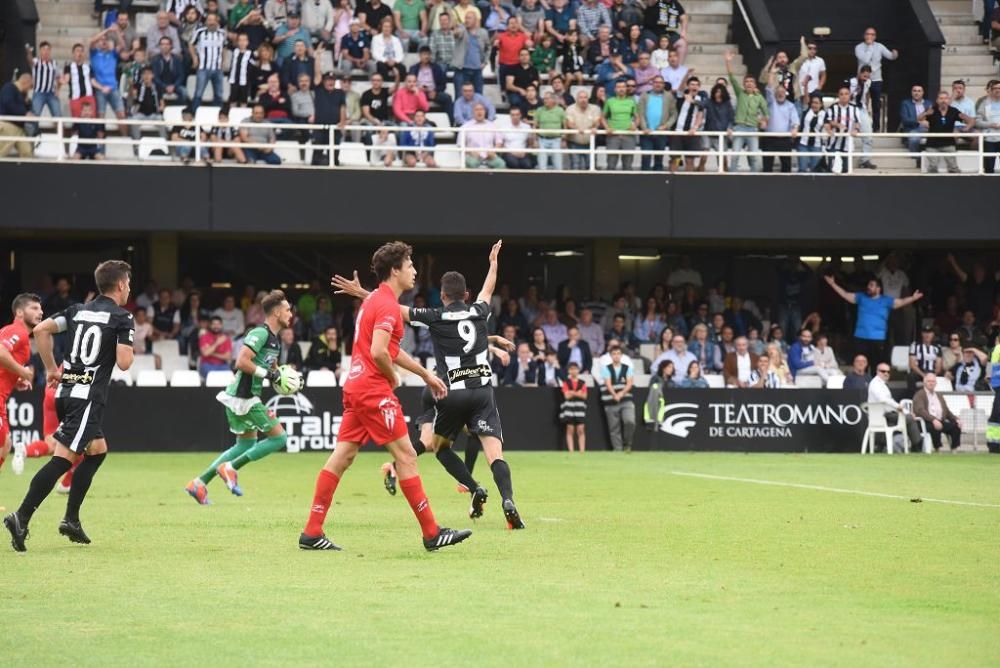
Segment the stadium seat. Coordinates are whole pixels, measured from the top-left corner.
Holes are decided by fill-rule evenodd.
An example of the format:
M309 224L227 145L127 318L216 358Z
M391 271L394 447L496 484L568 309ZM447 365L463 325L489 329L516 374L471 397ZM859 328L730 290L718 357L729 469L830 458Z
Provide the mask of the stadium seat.
M56 160L65 154L64 146L57 134L43 134L38 137L38 143L35 149L35 158L51 160Z
M337 383L336 375L332 371L326 370L314 370L309 372L306 378L306 387L335 387Z
M723 376L719 374L705 374L704 377L708 383L709 388L716 389L724 389L725 385L725 381Z
M892 455L894 446L894 434L901 434L906 454L910 452L910 445L906 428L906 421L901 419L894 425L888 425L885 416L886 411L893 408L885 404L864 402L861 408L868 414L869 423L864 433L861 446L861 454L874 453L876 434L883 434L886 440L886 453Z
M201 378L198 372L193 370L176 370L171 373L170 377L170 386L175 387L201 387Z
M176 371L186 371L190 369L189 357L173 354L160 357L160 369L169 377Z
M648 374L635 374L633 377L633 381L634 387L639 388L648 388L650 384L651 376Z
M163 111L163 120L170 125L180 124L183 120L182 112L186 106L181 105L173 105L169 106L166 106Z
M640 356L646 359L650 360L654 360L658 357L656 350L656 344L650 343L642 343L639 348L639 352Z
M117 365L112 369L111 380L113 382L121 382L128 386L133 386L133 379L130 373L121 369Z
M342 166L353 167L365 167L369 166L364 144L357 142L345 142L340 145L339 154L340 162Z
M429 371L434 371L436 367L436 358L432 356L427 358L425 366Z
M451 127L447 114L442 112L430 112L426 114L426 119L439 128L447 128ZM436 142L454 138L455 134L453 132L441 133L435 133L435 138Z
M281 159L283 164L289 165L295 165L302 164L303 160L300 151L301 145L296 141L277 141L275 147L275 152ZM311 156L307 154L306 158L307 162Z
M309 356L308 355L312 345L311 341L299 341L298 343L301 353L303 359Z
M795 378L795 386L804 389L822 389L824 385L822 377L811 375L800 375Z
M893 346L891 353L891 365L894 370L905 373L908 371L909 365L909 348L906 346Z
M414 374L406 374L402 379L402 385L409 387L424 387L426 384L422 378Z
M195 114L195 120L204 131L208 131L218 123L220 107L203 105L198 107Z
M640 375L646 373L646 364L644 360L639 358L632 358L633 370L635 374Z
M844 383L846 379L846 376L839 374L829 378L827 382L827 389L832 389L839 390L843 389Z
M435 149L434 158L439 168L446 169L461 169L462 165L461 152L455 145L447 145L445 146L439 146Z
M921 435L921 444L923 453L930 454L933 450L933 445L932 440L926 426L925 420L919 417L915 417L915 420L920 429ZM913 403L912 399L904 399L899 402L904 414L912 414L913 407Z
M349 370L351 365L351 361L352 359L351 355L343 355L341 361L341 370Z
M156 361L153 355L149 354L143 355L135 355L134 359L129 371L132 374L133 380L137 380L139 372L146 370L156 370Z
M152 354L162 356L160 357L180 356L180 349L176 340L159 340L152 343Z
M138 150L138 156L140 160L147 161L170 161L170 150L166 140L156 137L141 137L139 141ZM157 154L152 153L157 150Z
M951 380L947 378L942 376L937 376L937 382L936 391L941 393L948 392L953 392L954 388Z
M588 388L592 388L596 387L596 382L594 376L588 373L585 373L580 376L584 381Z
M204 382L206 387L226 387L234 380L235 376L232 371L224 370L217 370L213 371L209 371Z
M156 370L144 370L139 372L136 381L137 387L167 387L167 377L162 371Z
M229 121L231 125L239 125L252 116L252 109L248 107L231 107L229 114Z

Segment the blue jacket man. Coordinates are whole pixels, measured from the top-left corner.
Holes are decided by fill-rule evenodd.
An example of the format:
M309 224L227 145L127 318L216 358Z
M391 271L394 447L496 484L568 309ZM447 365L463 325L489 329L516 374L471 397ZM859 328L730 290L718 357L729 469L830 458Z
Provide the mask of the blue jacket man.
M902 101L900 108L900 130L911 134L906 140L910 152L919 152L921 139L920 133L926 133L926 128L922 127L917 119L920 114L929 109L932 105L928 100L924 99L924 88L916 83L911 90L911 99Z
M453 99L445 92L447 81L445 70L438 64L431 62L431 50L427 47L421 47L419 53L419 62L410 67L408 73L417 77L419 83L421 69L429 68L433 77L434 89L430 90L424 89L428 101L441 107L442 111L448 116L450 122L454 122L453 117Z
M171 55L167 56L160 54L153 58L152 63L155 84L161 97L166 93L168 86L173 86L174 92L178 97L177 102L184 102L187 98L185 87L186 80L183 62L179 57Z

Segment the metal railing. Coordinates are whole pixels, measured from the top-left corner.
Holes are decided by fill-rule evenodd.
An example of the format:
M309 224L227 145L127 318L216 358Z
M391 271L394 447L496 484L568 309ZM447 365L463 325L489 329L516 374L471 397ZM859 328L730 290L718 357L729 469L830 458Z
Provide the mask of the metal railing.
M213 149L251 149L289 152L326 152L324 168L384 167L370 157L373 152L394 151L397 161L403 153L432 154L441 168L462 170L477 169L466 161L468 157L483 153L499 156L517 154L535 156L586 157L584 170L565 168L561 171L598 171L599 158L615 157L644 160L662 159L669 169L675 159L696 158L704 170L710 157L715 160L711 173L730 173L729 164L740 159L757 162L764 157L797 159L809 162L816 160L837 163L839 173L853 174L857 169L854 162L888 158L906 158L914 161L975 156L977 168L967 173L983 174L985 157L1000 158L1000 152L990 151L984 138L1000 142L1000 135L978 132L963 132L952 135L888 133L815 134L817 144L823 143L821 151L733 149L732 139L793 139L797 150L801 134L760 132L659 131L549 130L535 129L525 124L515 128L500 121L485 128L422 126L422 131L435 135L435 146L403 146L399 138L414 127L403 125L324 125L293 123L207 123L195 121L129 120L0 116L0 120L19 124L32 123L54 128L56 132L33 136L0 134L0 145L20 143L58 145L54 154L45 153L41 157L59 161L70 159L70 147L98 145L107 159L108 147L131 148L134 155L117 157L118 162L157 160L149 151L166 150L169 158L180 158L178 149L188 149L198 161ZM915 136L920 139L947 138L970 142L971 149L953 152L914 153L901 144ZM281 135L277 143L221 141L209 134L215 128L232 128L236 134L249 127L273 130ZM653 151L639 147L642 137L685 138L701 139L703 148L688 150L668 148ZM500 138L511 133L524 133L526 146L469 147L469 136L490 132ZM81 139L70 134L71 126L82 123L104 125L106 137L98 139ZM163 133L160 137L113 136L107 129L137 127ZM537 145L537 139L585 137L586 143L561 142L560 148L543 148ZM193 140L170 139L172 128L201 126ZM603 145L612 137L633 137L636 148L611 149ZM875 150L870 141L887 138L900 140L900 147L894 150ZM396 135L395 145L372 144L371 137L382 131ZM455 143L437 143L437 139L455 139ZM832 147L843 143L842 151Z

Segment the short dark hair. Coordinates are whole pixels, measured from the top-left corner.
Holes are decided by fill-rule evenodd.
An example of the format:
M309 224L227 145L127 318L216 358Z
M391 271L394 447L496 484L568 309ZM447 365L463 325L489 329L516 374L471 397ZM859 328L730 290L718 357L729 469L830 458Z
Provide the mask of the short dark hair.
M84 45L81 43L77 43L73 45L71 50L74 50L78 48L83 49L84 49Z
M450 301L455 302L461 302L465 300L465 295L467 291L467 285L465 277L461 273L454 271L449 271L444 274L441 279L441 289L442 295Z
M106 294L113 291L117 288L119 282L131 277L132 271L132 267L126 262L118 260L109 260L99 264L95 270L94 275L95 283L100 294Z
M371 262L372 270L380 282L386 281L391 275L392 269L401 269L406 260L412 256L413 250L411 246L401 241L393 241L383 245L373 254Z
M699 78L694 76L690 76L688 80L689 84L693 82L696 82L700 84L701 82Z
M957 79L952 82L953 87L955 85L959 85L966 86L966 82L961 79Z
M161 36L157 43L161 43L165 40L172 45L173 45L173 41L171 37L164 35L165 36Z
M608 353L610 354L616 352L622 353L622 349L620 345L610 345L608 348Z
M870 65L864 65L859 69L859 73L866 72L872 72L872 69Z
M13 301L11 306L12 314L16 314L17 311L25 307L29 304L35 302L40 303L41 301L40 297L36 294L32 293L21 293L16 296Z
M224 322L223 321L221 317L222 316L214 315L209 318L209 322L214 322L218 321L220 323Z
M261 305L265 315L270 315L274 310L277 307L286 300L286 296L284 292L280 290L273 290L263 297Z
M50 42L46 41L43 41L39 43L39 49L44 48L47 46L51 46Z

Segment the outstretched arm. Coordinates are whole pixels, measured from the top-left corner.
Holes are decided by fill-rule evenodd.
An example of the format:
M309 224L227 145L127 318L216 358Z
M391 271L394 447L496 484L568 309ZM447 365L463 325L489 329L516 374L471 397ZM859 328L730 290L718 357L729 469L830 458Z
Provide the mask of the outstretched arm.
M498 267L498 259L499 253L502 247L502 239L494 243L489 256L490 267L482 288L477 298L476 302L486 302L487 304L491 302L496 283Z
M893 299L893 309L901 308L909 305L919 300L923 297L923 293L917 289L910 297Z
M962 283L966 282L968 278L968 274L959 265L953 254L949 253L947 257L947 260L952 270Z
M846 301L852 304L856 304L856 298L854 294L848 292L839 286L832 275L825 275L824 279L838 295Z
M353 271L353 279L348 279L338 274L331 278L331 285L335 290L335 294L344 294L364 300L369 296L370 292L362 287L360 283L357 271ZM400 311L403 318L404 322L410 322L409 313L409 307L400 304Z
M507 350L513 352L516 348L515 344L502 336L492 335L488 337L488 341L491 345L499 347Z

